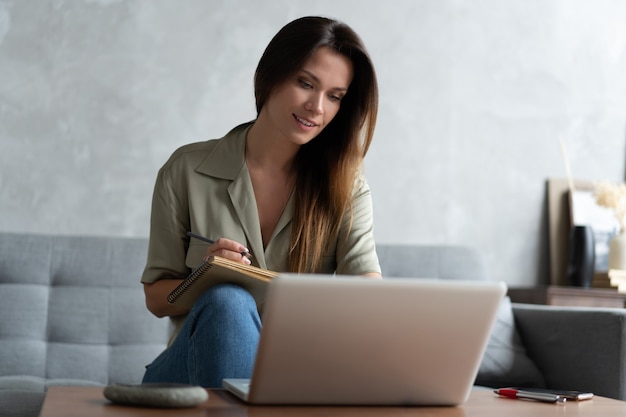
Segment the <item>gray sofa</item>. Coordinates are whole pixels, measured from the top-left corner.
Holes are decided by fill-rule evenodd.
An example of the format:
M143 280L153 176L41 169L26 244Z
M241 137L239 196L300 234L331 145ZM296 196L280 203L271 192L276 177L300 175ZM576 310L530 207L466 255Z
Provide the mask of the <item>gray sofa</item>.
M109 383L139 383L146 365L164 349L171 329L168 319L158 319L147 312L139 278L145 261L147 241L139 238L26 235L0 232L0 404L0 416L37 416L47 388L52 385L105 385ZM626 310L560 308L503 303L502 316L495 327L477 382L483 385L517 385L521 383L544 385L555 388L584 389L609 397L626 399L626 387L623 367L626 363ZM401 246L379 245L378 250L384 275L391 278L413 276L447 279L487 279L480 256L469 248L444 246ZM540 378L536 382L520 379L528 376L528 368L536 369Z
M145 262L147 243L145 239L46 236L0 233L0 358L0 416L37 416L47 387L53 385L103 385L113 381L123 383L138 383L141 379L145 366L165 348L169 332L169 320L158 320L147 311L139 279Z

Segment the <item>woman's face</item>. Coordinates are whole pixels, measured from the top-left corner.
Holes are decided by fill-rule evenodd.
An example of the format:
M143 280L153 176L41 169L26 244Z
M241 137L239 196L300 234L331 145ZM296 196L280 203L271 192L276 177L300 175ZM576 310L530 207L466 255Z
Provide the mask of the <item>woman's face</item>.
M351 61L346 57L327 47L320 47L305 63L301 69L293 76L277 87L262 108L259 118L267 117L274 132L293 144L298 145L304 145L317 136L332 120L339 110L342 99L345 95L353 77L353 69Z

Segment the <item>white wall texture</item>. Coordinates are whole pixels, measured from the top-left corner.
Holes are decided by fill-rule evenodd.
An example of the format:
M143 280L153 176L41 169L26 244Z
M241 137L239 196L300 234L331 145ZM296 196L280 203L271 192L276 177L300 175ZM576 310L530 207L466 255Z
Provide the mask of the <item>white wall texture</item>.
M281 26L299 16L317 14L343 19L362 35L377 67L381 94L379 121L374 144L366 161L366 172L373 192L377 240L386 243L464 244L476 247L484 254L490 279L501 279L514 286L549 282L545 180L566 175L558 139L564 139L575 178L595 180L624 180L626 148L626 2L619 0L396 0L391 2L356 0L303 2L292 0L186 0L182 1L112 0L0 0L0 231L101 235L147 236L151 195L157 170L179 145L221 136L234 125L254 118L252 79L256 64L267 42Z

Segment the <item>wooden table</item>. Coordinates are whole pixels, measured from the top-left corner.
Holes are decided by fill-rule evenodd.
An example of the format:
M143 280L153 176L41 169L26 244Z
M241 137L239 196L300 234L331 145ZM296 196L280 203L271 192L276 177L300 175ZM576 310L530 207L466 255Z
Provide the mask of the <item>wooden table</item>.
M112 404L102 396L103 388L93 387L49 387L40 417L112 417L171 416L190 417L194 416L241 417L269 417L284 416L337 417L348 416L352 417L417 416L462 417L537 417L552 416L605 417L626 416L626 402L600 397L585 401L559 404L500 398L489 390L474 390L466 403L457 407L339 407L247 406L229 393L223 390L209 390L209 400L199 407L188 409L163 409L120 406Z

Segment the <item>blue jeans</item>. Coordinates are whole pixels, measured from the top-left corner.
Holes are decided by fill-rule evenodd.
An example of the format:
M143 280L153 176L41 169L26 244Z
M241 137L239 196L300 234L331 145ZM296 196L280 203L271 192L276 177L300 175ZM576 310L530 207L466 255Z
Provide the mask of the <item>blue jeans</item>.
M223 284L208 289L194 304L180 332L173 343L147 367L143 382L178 383L197 385L208 388L222 388L222 378L250 378L258 345L261 323L254 298L243 288L235 285Z

